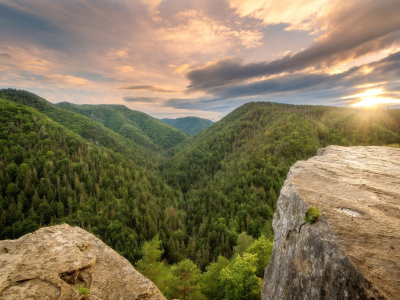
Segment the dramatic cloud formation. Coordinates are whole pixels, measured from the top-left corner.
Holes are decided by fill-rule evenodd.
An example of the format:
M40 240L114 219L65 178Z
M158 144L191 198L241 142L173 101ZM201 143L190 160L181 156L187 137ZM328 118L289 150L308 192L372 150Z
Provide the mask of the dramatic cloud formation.
M67 101L78 103L118 103L159 117L193 115L217 119L245 102L254 101L275 101L280 102L354 106L372 103L383 106L398 106L400 86L400 1L396 0L143 0L132 1L90 0L62 1L38 0L33 1L15 0L0 0L0 87L21 88L32 91L54 102Z
M356 58L394 45L400 41L400 2L393 0L373 1L361 0L344 6L332 5L331 10L325 17L325 25L328 29L323 35L307 48L291 56L289 55L281 59L267 62L244 64L240 61L229 59L222 60L204 68L191 71L186 75L191 83L188 87L193 90L200 90L237 81L245 80L253 77L279 74L283 72L293 72L311 68L320 69L342 61Z
M292 92L303 93L309 91L314 92L318 90L327 92L331 90L336 90L340 89L343 94L356 89L364 90L368 88L379 86L386 86L390 81L393 91L389 94L397 93L400 89L400 52L396 52L386 58L376 62L352 68L344 72L338 74L312 73L311 74L303 73L288 74L281 76L251 83L228 85L215 87L208 90L208 93L217 97L214 101L225 99L239 98ZM352 95L350 98L357 100L357 98L363 99L364 94L360 94ZM398 101L389 101L385 103L399 104ZM388 101L389 93L385 93ZM350 99L347 97L341 97L341 99ZM382 87L379 91L383 91ZM323 100L322 96L319 100ZM368 70L367 75L365 70Z

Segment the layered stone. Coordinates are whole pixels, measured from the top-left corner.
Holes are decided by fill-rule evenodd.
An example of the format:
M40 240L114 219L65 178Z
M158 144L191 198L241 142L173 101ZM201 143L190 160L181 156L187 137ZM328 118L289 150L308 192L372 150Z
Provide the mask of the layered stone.
M385 147L348 147L331 146L318 150L318 155L306 161L299 161L291 169L281 191L273 221L273 225L275 237L273 254L269 265L266 270L262 290L262 299L400 299L400 149ZM304 221L305 214L312 205L321 211L321 217L314 224L309 224Z

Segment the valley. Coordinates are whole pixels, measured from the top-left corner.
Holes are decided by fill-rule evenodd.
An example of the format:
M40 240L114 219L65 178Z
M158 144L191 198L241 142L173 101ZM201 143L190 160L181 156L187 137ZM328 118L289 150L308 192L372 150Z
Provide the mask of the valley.
M277 199L290 167L297 161L308 159L316 154L317 149L331 145L351 146L366 145L400 147L400 109L356 109L340 107L283 104L266 102L252 102L245 104L215 123L192 136L143 113L131 110L122 105L76 105L63 102L55 105L29 92L4 88L0 93L0 239L15 239L41 227L65 223L82 228L94 234L144 272L150 265L157 269L162 258L164 267L171 265L173 270L149 276L170 299L180 293L171 289L166 278L181 268L192 268L193 272L203 272L203 278L195 286L193 299L237 299L219 287L238 280L222 270L234 270L239 278L249 278L249 291L237 290L246 299L259 299L260 279L269 260L273 239L272 218L277 206ZM159 251L155 260L147 260L145 249ZM249 271L238 272L242 265L250 265ZM267 253L263 259L253 257L258 253Z

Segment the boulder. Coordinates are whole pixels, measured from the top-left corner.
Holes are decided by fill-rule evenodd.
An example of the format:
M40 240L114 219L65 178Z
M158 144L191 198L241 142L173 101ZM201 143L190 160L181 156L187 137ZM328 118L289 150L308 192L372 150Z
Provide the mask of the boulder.
M273 254L264 276L261 299L400 299L400 149L387 147L348 147L330 146L318 151L318 155L306 161L299 161L291 168L280 194L277 205L277 210L273 218L274 240ZM310 222L305 222L305 217L310 207L317 207L321 216Z
M103 299L141 299L158 300L165 299L154 284L135 270L133 266L124 258L93 235L78 227L74 227L65 224L42 228L33 233L25 235L17 240L8 240L0 241L0 300L35 299L41 300L50 299L90 299L94 300ZM80 292L77 288L86 288L90 292L89 296Z

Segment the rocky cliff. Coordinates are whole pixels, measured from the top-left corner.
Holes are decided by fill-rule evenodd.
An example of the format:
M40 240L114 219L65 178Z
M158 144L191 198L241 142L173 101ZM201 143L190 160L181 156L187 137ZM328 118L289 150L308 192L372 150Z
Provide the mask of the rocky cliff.
M158 300L165 299L155 285L135 270L129 262L93 235L78 227L73 227L65 224L57 226L42 228L31 234L26 235L16 240L10 240L0 241L0 300L33 299L43 300L48 299L90 299L94 300L103 299L114 299L118 300L129 299L145 299ZM91 293L87 296L79 291L77 287L89 289L85 291Z
M265 273L261 299L400 299L400 149L384 147L345 147L331 146L320 150L317 156L305 161L299 161L291 169L281 191L273 221L275 237L273 255ZM305 216L311 206L317 207L322 215L315 223L309 224L304 221Z

